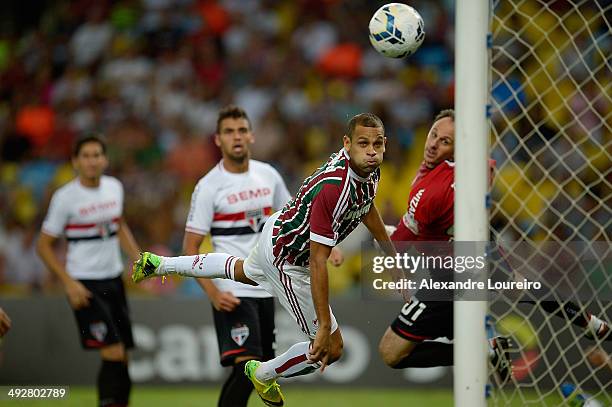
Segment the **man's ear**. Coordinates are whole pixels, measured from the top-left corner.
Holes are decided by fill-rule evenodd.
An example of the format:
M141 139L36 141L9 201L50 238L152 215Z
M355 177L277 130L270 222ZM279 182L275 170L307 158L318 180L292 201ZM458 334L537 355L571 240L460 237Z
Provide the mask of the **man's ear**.
M220 148L221 144L220 139L220 135L217 133L215 133L214 140L216 146Z
M349 153L351 145L351 140L349 136L345 135L343 137L343 145L344 147Z

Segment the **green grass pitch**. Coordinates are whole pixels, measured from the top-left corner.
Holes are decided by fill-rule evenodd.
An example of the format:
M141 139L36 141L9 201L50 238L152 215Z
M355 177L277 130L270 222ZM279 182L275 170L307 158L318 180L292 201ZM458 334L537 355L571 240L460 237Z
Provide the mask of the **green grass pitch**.
M379 406L390 407L420 406L435 407L449 407L453 406L452 392L448 390L426 389L374 389L328 388L301 386L283 386L287 407L310 407L314 406L353 407ZM215 387L192 387L178 386L174 387L166 386L157 387L153 386L134 386L130 406L135 407L159 407L164 406L189 407L216 406L217 399L220 389ZM0 402L2 406L60 406L73 407L96 406L96 395L94 387L71 387L69 399L63 400L25 400ZM556 397L548 397L544 404L529 404L541 406L558 406L562 404L561 400ZM250 400L249 407L264 407L264 405L254 393ZM508 404L499 402L493 405L524 406L524 402L517 399Z

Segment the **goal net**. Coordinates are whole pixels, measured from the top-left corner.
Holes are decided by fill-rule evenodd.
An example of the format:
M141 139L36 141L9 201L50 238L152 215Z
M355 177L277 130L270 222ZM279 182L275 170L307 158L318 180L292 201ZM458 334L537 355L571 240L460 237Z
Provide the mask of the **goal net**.
M612 316L612 265L610 261L610 245L612 228L612 118L611 27L612 3L604 0L496 0L492 2L491 29L491 93L490 101L491 155L496 161L497 172L493 186L490 214L492 233L510 254L519 253L525 267L531 266L532 278L539 276L552 287L552 295L560 302L571 300L585 310L610 321ZM498 331L513 338L517 352L513 354L514 377L510 383L493 387L489 405L559 405L567 401L562 392L563 384L574 385L579 393L588 393L605 406L612 405L612 365L609 361L610 343L584 338L584 330L535 306L505 297L497 297L490 302L490 311ZM559 261L558 253L564 253L563 262ZM540 261L548 255L549 263Z

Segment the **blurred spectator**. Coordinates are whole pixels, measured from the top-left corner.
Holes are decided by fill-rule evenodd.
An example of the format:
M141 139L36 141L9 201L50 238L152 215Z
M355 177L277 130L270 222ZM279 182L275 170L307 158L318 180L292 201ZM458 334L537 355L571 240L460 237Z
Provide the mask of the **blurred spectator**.
M20 286L28 290L41 290L48 278L47 273L35 250L35 238L37 234L37 227L32 223L26 226L20 224L15 221L9 221L4 232L4 236L0 237L0 284L7 284Z
M179 180L185 183L195 183L202 173L205 173L216 164L216 160L217 156L205 140L195 135L188 129L182 126L176 126L177 142L175 146L169 152L166 159L166 168L173 174L179 177Z
M16 123L16 130L22 135L28 139L33 147L38 148L45 146L48 142L54 130L55 113L50 107L38 105L27 105L18 110L15 121Z
M101 3L93 2L90 10L88 10L87 20L76 30L71 39L70 46L74 62L77 66L82 67L88 66L97 61L105 51L111 40L113 33L113 28L107 19L105 19L105 11Z

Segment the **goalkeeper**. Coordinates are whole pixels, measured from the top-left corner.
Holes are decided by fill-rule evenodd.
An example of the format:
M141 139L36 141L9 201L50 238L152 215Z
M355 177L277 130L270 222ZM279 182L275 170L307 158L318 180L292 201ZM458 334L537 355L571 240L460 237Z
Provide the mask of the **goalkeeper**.
M425 145L423 162L412 184L407 210L391 236L391 241L450 241L453 236L454 210L454 111L449 109L441 112L437 115L427 137ZM453 365L453 344L448 342L432 341L437 338L453 338L453 301L424 301L414 297L403 306L400 313L384 334L380 342L379 349L383 361L392 368L447 366ZM570 302L561 303L554 301L525 301L534 304L538 304L546 311L567 319L584 329L586 337L603 339L610 338L608 324L591 314L582 311L578 305ZM508 339L503 337L490 338L490 356L502 383L509 379L511 372L508 350L510 346ZM494 164L491 160L491 171Z

